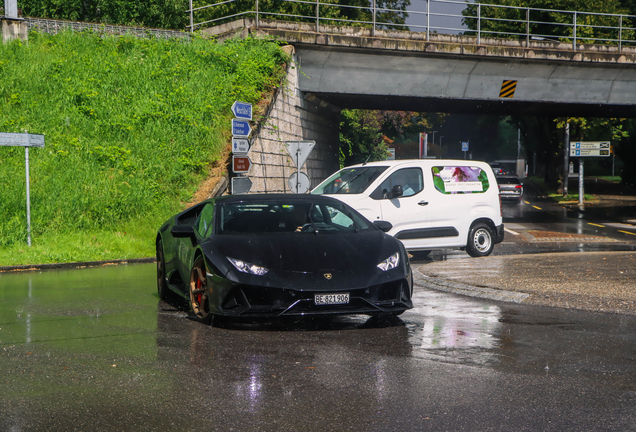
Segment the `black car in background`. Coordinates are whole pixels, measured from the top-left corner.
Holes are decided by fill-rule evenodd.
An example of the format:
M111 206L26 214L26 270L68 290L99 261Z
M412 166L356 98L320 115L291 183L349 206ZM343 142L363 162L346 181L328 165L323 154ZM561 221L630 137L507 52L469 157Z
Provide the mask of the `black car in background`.
M500 196L503 201L507 200L511 200L520 203L523 196L523 185L520 179L516 176L497 176L497 181L500 193Z
M174 292L189 300L192 312L200 319L209 322L213 315L249 317L273 317L293 315L344 314L397 315L412 307L412 276L407 253L401 242L384 233L392 227L389 223L380 221L372 223L341 201L326 196L281 194L253 194L221 197L205 201L172 217L159 229L156 241L157 261L157 280L159 296L164 299Z

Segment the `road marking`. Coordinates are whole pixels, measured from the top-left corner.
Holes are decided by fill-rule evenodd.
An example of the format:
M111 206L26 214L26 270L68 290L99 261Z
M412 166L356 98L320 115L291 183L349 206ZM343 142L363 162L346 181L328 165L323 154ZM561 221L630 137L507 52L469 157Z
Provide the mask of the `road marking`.
M528 201L523 201L527 204L530 204L530 202Z
M504 227L504 231L505 231L513 235L518 235L520 234L514 231Z
M542 210L542 208L538 207L533 205L532 207L536 208L534 209Z
M636 233L626 231L620 230L618 230L618 232L625 233L625 234L634 235L636 236Z
M598 224L592 223L587 223L590 225L600 227L604 227L606 226Z

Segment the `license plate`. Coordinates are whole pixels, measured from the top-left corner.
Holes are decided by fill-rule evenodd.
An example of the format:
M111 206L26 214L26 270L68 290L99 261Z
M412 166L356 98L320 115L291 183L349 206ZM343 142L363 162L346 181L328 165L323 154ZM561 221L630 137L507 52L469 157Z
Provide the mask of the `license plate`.
M349 304L349 293L342 293L338 294L315 294L314 300L316 305L326 305L345 304Z

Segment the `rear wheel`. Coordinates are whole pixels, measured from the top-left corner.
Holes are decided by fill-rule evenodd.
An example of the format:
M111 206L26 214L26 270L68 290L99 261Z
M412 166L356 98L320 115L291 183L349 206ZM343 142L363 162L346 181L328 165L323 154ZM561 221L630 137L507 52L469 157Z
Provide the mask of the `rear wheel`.
M482 257L490 255L494 247L494 243L492 230L485 224L481 223L472 227L469 233L466 250L469 255L473 257Z
M163 245L162 240L158 240L156 246L157 284L158 296L162 299L167 299L170 293L170 289L168 288L166 280L165 261L163 249Z
M190 300L191 311L203 322L208 323L212 320L212 316L209 312L209 304L207 290L207 285L205 261L201 256L194 263L191 273L189 290Z

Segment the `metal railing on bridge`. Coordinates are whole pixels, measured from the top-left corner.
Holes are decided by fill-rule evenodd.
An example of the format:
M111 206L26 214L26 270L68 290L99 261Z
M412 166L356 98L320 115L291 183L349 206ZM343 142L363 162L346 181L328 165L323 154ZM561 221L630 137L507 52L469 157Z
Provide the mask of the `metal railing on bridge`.
M572 50L576 51L583 44L602 44L616 46L620 52L624 46L636 46L636 15L615 14L592 12L559 10L476 3L448 0L422 0L423 7L419 9L394 9L378 6L376 0L371 0L368 7L331 3L327 0L229 0L194 8L190 0L190 23L188 27L192 33L197 28L211 27L234 19L246 17L254 18L258 28L260 18L280 19L290 21L315 22L316 32L320 32L322 24L365 27L370 28L373 36L378 29L404 30L426 33L426 40L430 39L431 34L450 34L476 37L477 44L481 44L483 37L491 37L525 39L527 45L532 40L571 43Z

